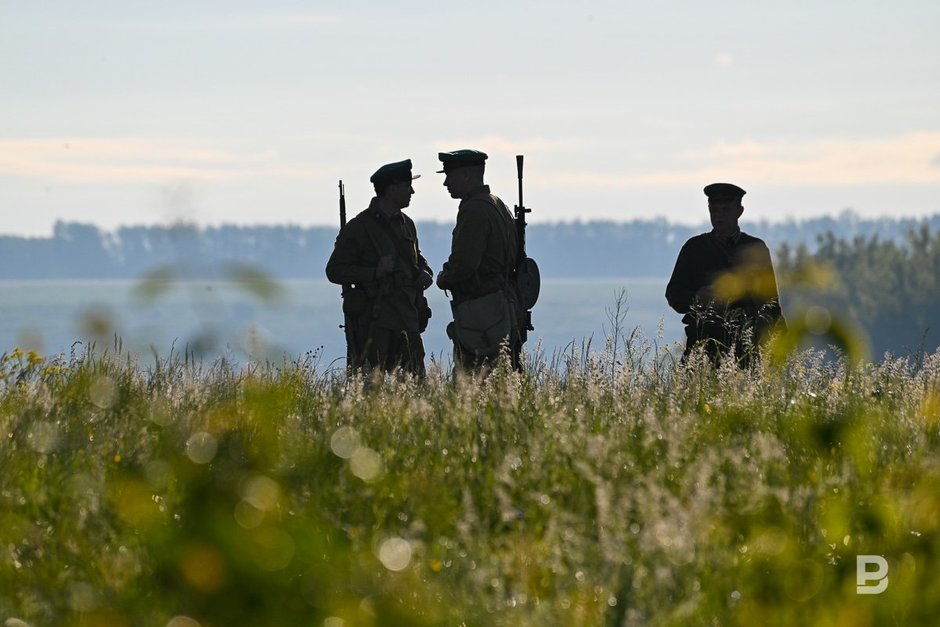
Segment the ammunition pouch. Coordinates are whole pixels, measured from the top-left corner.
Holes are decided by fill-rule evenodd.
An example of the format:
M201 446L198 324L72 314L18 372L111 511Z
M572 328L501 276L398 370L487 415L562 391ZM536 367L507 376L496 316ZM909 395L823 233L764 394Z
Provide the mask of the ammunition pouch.
M419 333L423 333L427 328L429 320L432 316L432 312L429 306L427 299L422 292L419 295L416 301L416 305L418 316Z
M451 304L454 320L452 330L449 326L449 334L465 351L476 356L494 358L499 354L500 346L511 334L517 326L516 306L505 290L498 290L477 298Z

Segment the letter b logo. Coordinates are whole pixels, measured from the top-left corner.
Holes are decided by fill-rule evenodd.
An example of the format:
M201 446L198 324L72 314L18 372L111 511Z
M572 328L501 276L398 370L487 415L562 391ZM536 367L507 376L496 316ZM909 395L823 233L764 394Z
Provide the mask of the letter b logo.
M880 594L886 590L888 586L889 580L887 576L888 572L888 564L884 557L876 555L857 555L857 594L864 594L871 595ZM868 566L875 566L875 570L869 570ZM873 585L869 585L870 582L877 582Z

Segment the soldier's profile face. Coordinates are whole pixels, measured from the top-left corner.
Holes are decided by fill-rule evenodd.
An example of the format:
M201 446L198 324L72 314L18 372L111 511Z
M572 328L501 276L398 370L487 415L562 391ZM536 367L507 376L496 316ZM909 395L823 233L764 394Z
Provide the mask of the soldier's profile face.
M391 184L386 191L386 196L392 199L395 205L400 209L408 207L410 204L411 196L415 193L411 181L402 181Z
M452 198L462 198L467 189L467 180L466 173L464 168L459 168L445 172L445 178L443 184L448 191Z

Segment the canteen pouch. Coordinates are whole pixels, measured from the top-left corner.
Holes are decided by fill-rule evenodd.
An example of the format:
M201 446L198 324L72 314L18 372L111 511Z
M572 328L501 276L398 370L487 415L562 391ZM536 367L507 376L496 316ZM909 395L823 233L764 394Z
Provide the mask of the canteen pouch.
M457 342L466 350L480 357L494 357L498 355L501 343L509 336L513 328L514 311L505 293L501 290L483 296L451 305L454 318L453 333Z
M343 313L347 316L354 318L359 318L371 313L371 307L374 302L374 296L370 296L363 287L351 287L344 296L343 303Z
M519 296L519 303L523 310L531 310L537 302L540 291L540 274L538 266L534 259L527 257L523 257L517 267L515 274L516 285Z

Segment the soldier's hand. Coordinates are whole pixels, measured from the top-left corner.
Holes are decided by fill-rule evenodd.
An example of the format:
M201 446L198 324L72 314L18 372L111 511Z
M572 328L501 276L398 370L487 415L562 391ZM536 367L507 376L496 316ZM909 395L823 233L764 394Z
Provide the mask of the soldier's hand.
M393 272L395 265L395 256L390 254L380 257L375 273L375 277L378 279L383 277Z

